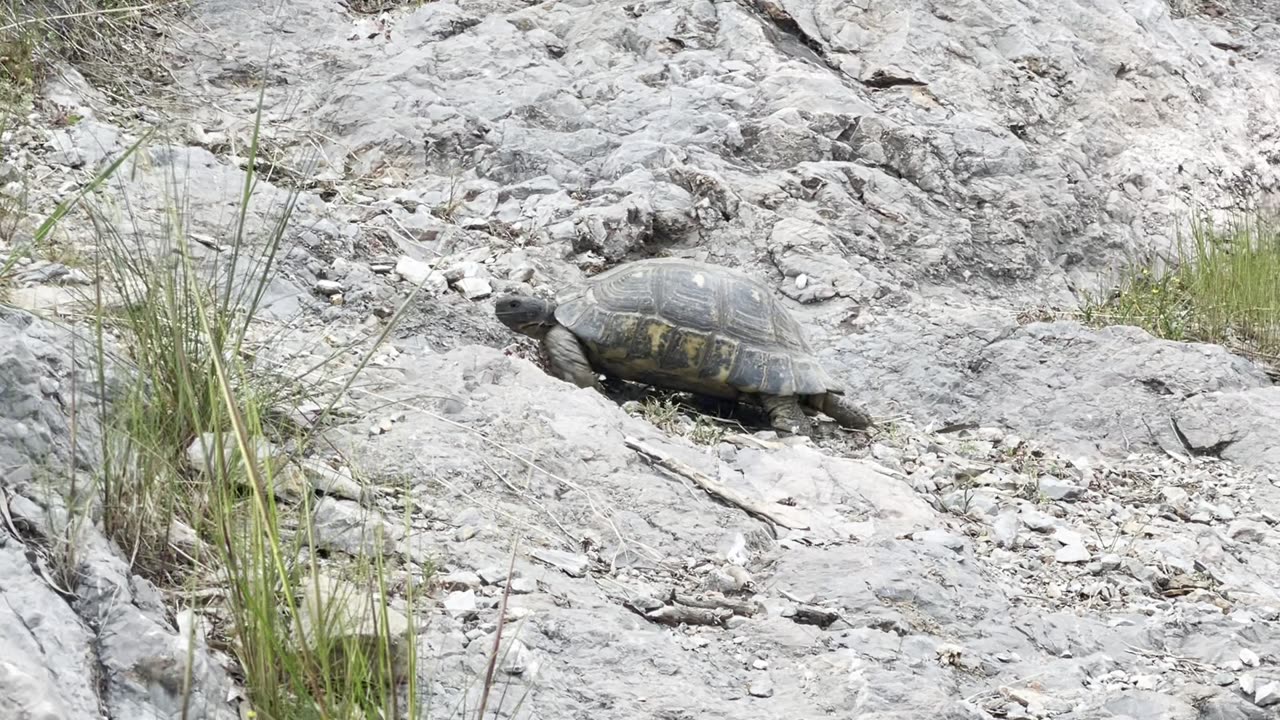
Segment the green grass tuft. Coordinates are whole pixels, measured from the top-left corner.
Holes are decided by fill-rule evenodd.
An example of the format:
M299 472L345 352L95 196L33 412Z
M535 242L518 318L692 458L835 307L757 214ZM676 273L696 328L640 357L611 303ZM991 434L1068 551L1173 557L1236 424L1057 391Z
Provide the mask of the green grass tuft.
M184 10L189 0L21 0L7 3L0 10L0 109L27 109L32 105L36 88L49 77L59 62L70 62L96 86L119 99L125 99L151 84L168 82L168 77L158 38L149 24L153 16Z
M1273 366L1280 366L1280 228L1271 216L1256 215L1236 218L1220 228L1206 221L1193 221L1189 234L1179 233L1176 244L1177 258L1169 267L1158 264L1137 267L1124 274L1118 288L1105 297L1089 295L1083 301L1082 320L1095 326L1123 324L1142 327L1156 336L1173 340L1216 343Z
M299 190L290 191L263 233L247 227L258 181L255 171L259 113L228 251L196 258L179 197L163 197L168 210L159 233L145 232L138 216L118 224L111 209L132 210L122 184L115 193L110 181L145 151L146 135L35 229L37 243L77 209L92 220L96 237L92 266L96 283L85 299L88 342L97 372L93 386L72 392L73 413L93 412L99 432L94 441L100 457L92 493L84 493L73 474L64 485L74 528L92 521L123 550L135 569L195 608L215 630L211 643L235 657L253 716L262 720L342 720L372 717L417 717L413 586L424 584L431 569L397 560L377 542L355 557L326 552L311 533L313 496L294 460L316 443L314 436L401 316L392 316L354 371L341 367L344 382L334 382L321 367L307 367L305 377L280 377L278 368L261 366L253 350L266 326L259 317L265 292L275 278ZM314 424L304 427L281 420L293 416L286 408L302 396L328 398ZM79 555L73 542L67 542L59 576L73 583ZM388 579L397 563L418 576L405 593ZM136 236L119 231L120 225L139 229ZM283 487L302 488L293 498Z

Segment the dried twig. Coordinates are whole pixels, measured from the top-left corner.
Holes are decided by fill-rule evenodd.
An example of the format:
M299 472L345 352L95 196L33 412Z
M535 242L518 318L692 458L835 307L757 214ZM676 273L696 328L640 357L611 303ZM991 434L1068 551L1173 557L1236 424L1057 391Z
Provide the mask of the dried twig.
M476 720L482 720L493 686L493 679L506 621L505 616L510 595L518 544L518 539L512 545L506 581L498 610L497 625L494 637L493 650L488 661L479 707L476 714Z
M727 609L707 609L682 606L664 606L655 610L642 614L645 618L659 623L673 626L686 625L721 625L734 613Z
M749 617L763 612L764 608L757 601L731 598L717 592L711 592L694 595L685 593L673 592L672 599L678 604L692 608L713 609L723 609L731 611L735 615Z
M693 482L712 496L737 507L754 516L783 527L802 530L810 528L809 524L797 513L783 506L770 507L763 502L750 498L693 468L665 452L633 437L628 437L623 441L626 446L663 468Z

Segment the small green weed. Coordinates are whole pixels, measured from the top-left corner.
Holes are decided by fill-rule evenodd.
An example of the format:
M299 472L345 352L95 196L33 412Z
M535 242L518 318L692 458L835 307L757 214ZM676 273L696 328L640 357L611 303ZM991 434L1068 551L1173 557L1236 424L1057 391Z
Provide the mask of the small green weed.
M703 414L691 410L670 395L659 398L647 397L640 405L639 414L663 432L674 435L683 435L698 444L712 446L720 443L728 432L722 422Z

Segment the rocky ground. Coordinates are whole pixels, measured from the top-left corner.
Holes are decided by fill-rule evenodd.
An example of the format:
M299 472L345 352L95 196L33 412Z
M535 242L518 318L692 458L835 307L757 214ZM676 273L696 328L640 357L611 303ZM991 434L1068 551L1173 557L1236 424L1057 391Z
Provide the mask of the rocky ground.
M172 82L131 103L88 86L69 68L51 80L39 112L6 131L3 181L31 180L33 212L48 212L150 126L164 139L99 193L130 200L117 221L149 232L176 188L187 204L193 251L216 263L233 215L260 86L264 79L265 160L249 227L267 226L289 187L302 190L280 277L270 289L264 323L288 329L272 358L291 365L338 348L365 347L414 285L423 287L353 396L320 461L343 461L373 480L371 491L326 484L312 519L332 553L357 552L377 526L409 577L429 563L439 568L428 612L417 618L424 687L443 716L479 691L473 680L487 660L513 537L519 536L501 682L514 686L492 709L504 718L846 717L1275 718L1280 712L1280 397L1263 366L1218 347L1159 340L1131 327L1092 329L1045 311L1069 308L1129 259L1168 249L1171 221L1193 204L1222 211L1270 203L1280 185L1280 27L1276 7L1138 1L837 3L784 2L414 3L367 15L322 0L205 0L161 29ZM73 319L92 228L71 223L61 253L21 265L0 321L0 466L4 471L0 542L0 714L22 718L181 717L182 631L196 623L87 527L79 580L68 584L41 550L64 507L39 467L95 460L67 434L68 395L83 361L56 319ZM651 255L692 256L754 271L788 296L830 370L884 422L870 437L843 438L828 427L815 444L744 432L706 434L549 378L492 315L491 297L511 289L545 293L619 261ZM239 694L220 654L200 647L193 681L195 717L234 717ZM710 497L697 483L727 486L769 512L772 522Z

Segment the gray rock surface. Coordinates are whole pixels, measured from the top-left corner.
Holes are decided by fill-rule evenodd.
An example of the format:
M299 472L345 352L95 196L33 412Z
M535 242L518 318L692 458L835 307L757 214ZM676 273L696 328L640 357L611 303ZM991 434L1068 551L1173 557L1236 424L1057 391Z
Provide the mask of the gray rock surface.
M418 634L422 688L436 708L471 707L491 648L512 540L519 540L499 687L510 685L499 714L518 717L913 718L1272 718L1278 701L1280 614L1276 389L1259 367L1218 347L1161 341L1134 329L1019 320L1028 308L1069 308L1131 258L1167 251L1179 213L1198 205L1218 214L1274 199L1280 186L1280 32L1275 1L1232 5L1217 15L1184 1L815 3L811 0L410 3L363 15L326 0L200 0L186 28L166 28L174 83L149 107L121 113L68 68L51 80L42 112L82 115L79 127L6 129L5 175L41 178L32 213L50 210L165 112L179 142L152 148L110 187L131 200L114 221L161 251L166 188L181 187L196 259L223 268L262 78L270 174L260 177L247 226L265 233L294 187L302 189L264 320L287 325L274 360L316 360L321 350L362 348L406 296L419 293L326 438L380 487L306 474L277 490L316 489L312 523L334 555L379 543L414 567L437 566L444 584L429 593L431 628ZM544 374L529 346L496 324L488 297L508 291L547 293L621 260L662 253L707 259L759 273L788 298L835 376L888 425L869 448L823 439L818 446L730 434L707 447ZM0 715L39 718L173 718L186 622L88 526L75 587L64 587L48 539L67 513L35 476L50 462L69 465L66 335L50 323L5 311L0 317L0 489L13 523L0 537ZM64 314L87 275L58 262L24 263L10 302ZM652 446L803 526L773 527L641 458L626 440ZM199 646L194 684L198 717L231 717L237 692L221 655ZM92 242L84 218L67 217L68 242ZM91 442L79 444L77 464L92 470Z
M114 545L88 523L68 523L64 467L93 468L95 427L90 372L72 359L86 357L88 343L79 337L80 351L72 353L73 334L56 324L0 306L0 504L0 671L0 716L26 719L157 718L181 717L184 705L182 686L188 655L189 611L179 611L176 620L153 584L135 574ZM229 720L238 717L227 701L234 688L223 665L228 659L211 652L198 632L192 654L192 691L185 704L194 716ZM76 457L73 462L71 400L78 400ZM78 479L87 485L93 477L86 472ZM68 388L74 381L80 389L73 396Z
M812 447L725 441L711 454L625 414L604 397L554 380L530 363L472 345L441 354L404 351L394 366L377 370L360 403L397 406L407 417L371 444L356 426L329 436L361 466L422 478L417 503L430 509L415 529L419 546L438 549L442 572L468 597L443 600L460 611L423 639L425 652L441 664L429 681L438 698L459 698L478 657L446 640L485 618L483 599L502 591L480 579L503 563L510 541L520 538L516 572L537 582L538 590L510 600L527 621L519 636L540 669L509 680L535 716L634 717L634 713L810 717L857 708L891 717L909 717L925 708L949 714L1028 712L1031 705L1082 718L1102 718L1117 708L1176 708L1210 700L1246 717L1264 718L1260 707L1225 688L1196 685L1192 666L1232 672L1240 653L1280 641L1280 586L1275 582L1277 518L1257 511L1280 499L1280 488L1260 478L1247 479L1217 460L1135 456L1123 464L1081 468L995 431L894 439L899 459L881 463L837 457ZM683 478L657 471L625 447L627 437L660 447L750 497L781 504L808 521L807 530L773 529L694 490ZM736 566L752 580L726 596L760 604L761 613L734 617L723 627L691 625L676 629L645 621L671 606L661 598L723 586L715 577ZM1163 487L1188 488L1187 504L1207 503L1255 517L1257 537L1213 516L1203 525L1165 511ZM944 510L943 495L957 485L954 463L992 467L974 480L999 510L989 515ZM1058 501L1035 492L1038 481L1069 478L1081 491ZM585 577L556 560L587 546ZM910 489L918 477L932 478L933 494ZM829 624L811 625L814 614L830 613ZM1193 619L1172 636L1174 617ZM456 535L462 523L480 528L475 534ZM467 648L491 643L480 633Z
M1212 454L1241 464L1266 468L1280 474L1280 387L1270 386L1234 392L1214 392L1196 396L1182 405L1175 416L1178 430L1184 435L1186 445L1196 452Z
M1275 426L1273 385L1258 366L1217 346L1159 340L1139 328L1116 326L1095 330L1070 321L1005 324L990 312L943 309L934 314L906 312L881 320L885 331L855 333L836 339L827 361L835 368L850 368L841 378L883 414L923 408L940 423L973 423L1005 426L1025 435L1053 440L1062 449L1079 455L1121 454L1135 448L1176 450L1184 453L1217 444L1228 436L1189 438L1190 448L1179 438L1177 428L1186 423L1195 432L1221 432L1267 444L1265 436ZM1244 451L1232 459L1261 467L1276 462L1264 453ZM911 356L891 338L915 335ZM1239 406L1238 417L1227 421L1232 402ZM1206 406L1208 397L1224 396Z
M1167 251L1175 225L1191 205L1227 211L1276 194L1275 135L1248 118L1280 115L1280 76L1265 4L1216 17L1173 9L1161 0L1034 6L1011 2L830 8L804 0L754 6L698 0L580 6L492 2L480 8L438 1L367 18L320 1L293 0L282 15L248 2L205 3L197 12L210 31L179 38L179 51L209 58L177 69L178 81L218 99L187 106L204 132L245 137L257 86L219 82L257 67L272 48L268 107L288 101L294 119L272 129L289 167L312 167L322 182L360 188L325 204L307 200L299 212L320 214L299 240L315 254L355 259L374 243L418 262L444 254L443 269L464 261L503 271L463 283L429 314L411 313L402 327L443 349L472 340L499 347L509 341L473 301L525 284L545 293L615 260L655 253L685 254L756 270L794 300L839 374L877 413L1008 426L1082 452L1178 447L1170 422L1182 394L1268 385L1259 371L1214 350L1178 349L1118 330L1098 334L1061 324L1020 330L1014 314L1030 305L1073 306L1077 290L1099 291L1109 274L1134 255ZM1028 355L1046 363L1034 371L1016 359ZM351 314L372 309L343 296ZM1113 352L1134 356L1111 368ZM398 292L378 287L374 301ZM1051 393L1053 401L1020 401Z

